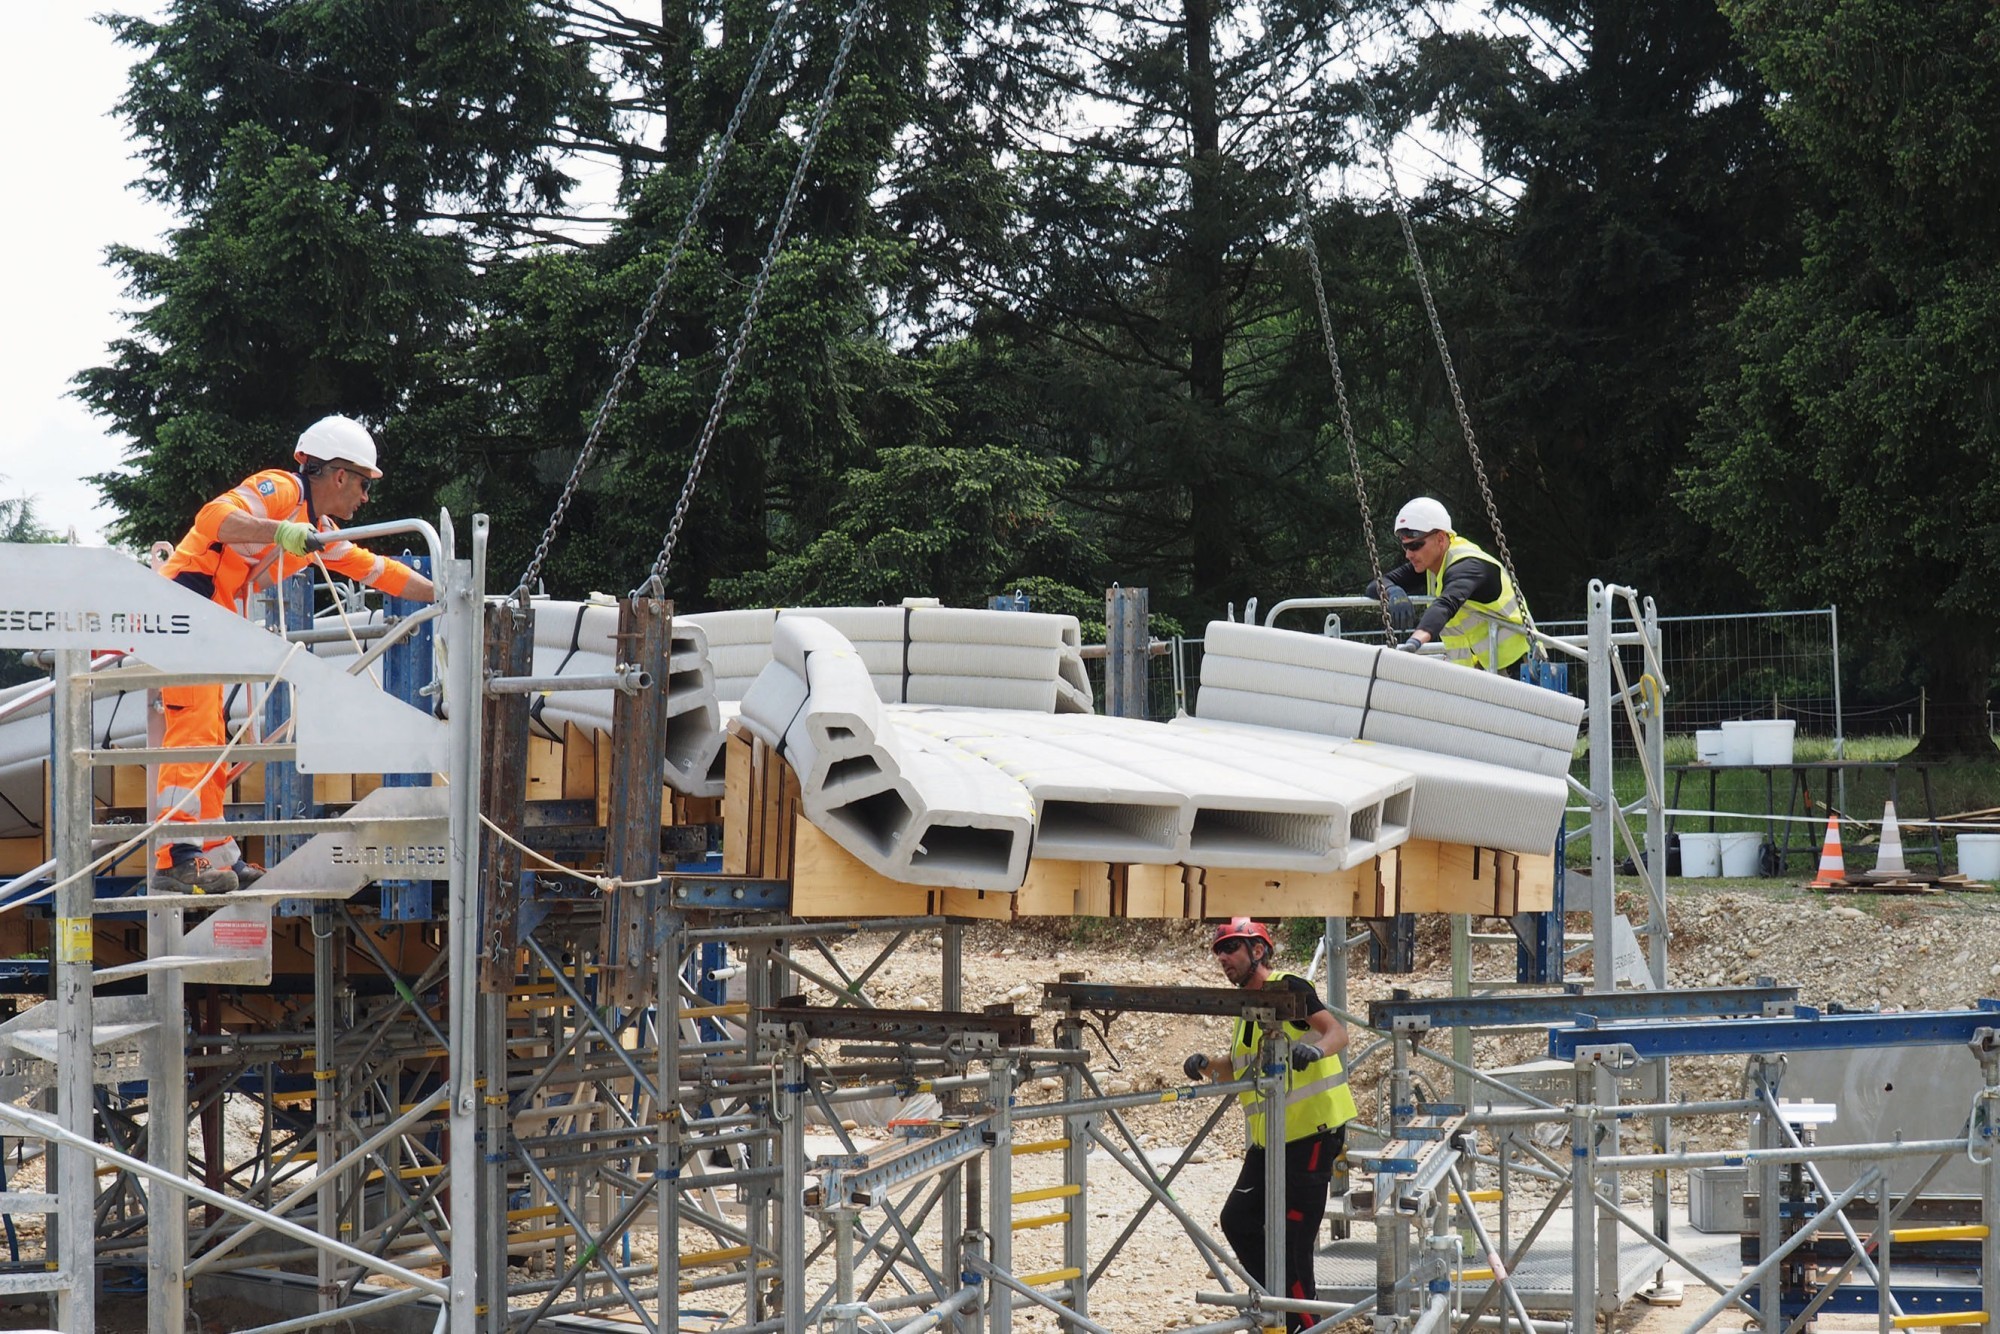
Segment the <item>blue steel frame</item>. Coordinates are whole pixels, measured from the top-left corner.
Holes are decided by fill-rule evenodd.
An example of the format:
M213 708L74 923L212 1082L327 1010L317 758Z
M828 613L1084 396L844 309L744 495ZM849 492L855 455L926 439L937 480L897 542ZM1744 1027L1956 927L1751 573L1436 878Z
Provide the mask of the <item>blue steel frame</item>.
M1573 1059L1580 1047L1627 1046L1642 1060L1695 1055L1754 1055L1796 1050L1838 1050L1913 1045L1961 1045L1971 1042L1980 1030L2000 1030L2000 1001L1982 998L1972 1010L1893 1013L1825 1013L1802 1005L1791 1018L1716 1019L1699 1022L1617 1022L1600 1024L1583 1015L1579 1024L1549 1030L1549 1051L1554 1058Z

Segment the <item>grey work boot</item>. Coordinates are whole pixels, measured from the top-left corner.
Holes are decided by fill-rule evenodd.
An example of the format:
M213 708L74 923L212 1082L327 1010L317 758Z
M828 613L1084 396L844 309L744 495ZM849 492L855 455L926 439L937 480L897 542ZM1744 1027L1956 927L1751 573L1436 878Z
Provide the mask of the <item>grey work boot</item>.
M149 892L179 894L222 894L234 891L239 887L238 877L233 870L215 868L206 857L192 855L185 857L177 857L170 868L154 870L148 880Z

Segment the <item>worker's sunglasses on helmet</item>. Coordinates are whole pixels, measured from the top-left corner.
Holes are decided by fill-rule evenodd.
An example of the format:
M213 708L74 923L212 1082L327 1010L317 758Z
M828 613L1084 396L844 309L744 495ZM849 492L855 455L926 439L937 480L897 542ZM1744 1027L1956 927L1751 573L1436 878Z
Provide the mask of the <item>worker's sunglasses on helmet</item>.
M1235 952L1246 947L1248 943L1247 939L1240 937L1234 937L1216 943L1213 947L1213 953L1219 956Z
M1413 534L1406 532L1399 532L1397 536L1400 546L1407 551L1413 551L1421 548L1429 542L1433 534L1429 532L1421 534Z

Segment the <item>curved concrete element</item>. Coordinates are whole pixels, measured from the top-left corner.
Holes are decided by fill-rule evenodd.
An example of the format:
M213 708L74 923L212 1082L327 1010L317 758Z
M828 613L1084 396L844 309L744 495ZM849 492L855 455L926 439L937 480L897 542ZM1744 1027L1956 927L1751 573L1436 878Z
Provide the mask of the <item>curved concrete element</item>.
M902 882L949 887L1012 890L1025 879L1033 821L1026 791L972 756L917 735L904 737L889 724L867 665L844 636L823 621L807 616L784 616L773 626L772 658L741 700L741 724L776 749L799 776L806 816L867 866Z
M1407 773L1365 760L1237 734L1200 733L1144 721L1036 711L881 704L862 656L828 622L787 614L775 623L772 660L745 694L740 717L745 727L780 752L799 777L806 817L865 864L899 882L1009 891L1023 883L1032 833L1034 855L1053 859L1323 872L1350 869L1407 839L1413 782Z
M1559 778L1568 772L1583 711L1581 699L1427 657L1310 634L1220 621L1207 628L1196 711L1200 718L1280 727L1410 747Z
M710 674L707 640L701 628L676 617L671 633L666 691L667 732L663 750L662 776L667 785L688 796L714 797L722 794L720 710ZM615 667L618 607L615 601L594 599L581 603L547 599L535 600L533 672L538 675L575 676L610 673ZM535 719L559 737L565 721L593 734L610 732L614 700L609 690L551 693L537 698L532 707Z
M912 605L888 607L794 608L701 613L677 620L698 627L706 634L712 685L719 700L741 699L769 660L776 625L787 618L806 617L819 620L844 636L871 672L878 697L885 702L1024 709L1045 712L1093 712L1092 691L1082 660L1080 632L1075 618L1045 614Z

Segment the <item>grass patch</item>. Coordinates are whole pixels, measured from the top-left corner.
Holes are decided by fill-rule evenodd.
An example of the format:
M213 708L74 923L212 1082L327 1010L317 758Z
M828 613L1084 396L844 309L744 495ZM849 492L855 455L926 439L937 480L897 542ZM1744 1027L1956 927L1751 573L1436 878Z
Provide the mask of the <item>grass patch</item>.
M1790 841L1785 876L1815 866L1829 803L1848 819L1875 823L1893 790L1900 822L2000 807L2000 752L1993 758L1846 771L1844 799L1840 779L1820 770L1693 767L1681 774L1667 773L1662 794L1671 809L1716 813L1670 817L1670 831L1762 832L1775 845L1784 846L1789 823ZM1906 737L1867 737L1847 740L1845 758L1877 763L1899 762L1916 744ZM1636 757L1616 757L1612 777L1619 802L1629 805L1645 795L1644 779ZM1849 828L1843 831L1843 848L1849 870L1872 869L1875 831ZM1928 850L1934 835L1920 826L1903 829L1907 865L1916 870L1937 870ZM1833 739L1802 735L1794 746L1797 763L1808 764L1832 758ZM1692 735L1668 737L1664 748L1668 766L1694 764L1696 754ZM1587 865L1586 815L1572 810L1570 865ZM1942 841L1946 868L1957 865L1949 832ZM1587 761L1579 761L1574 771L1579 780L1588 781ZM1771 820L1767 815L1806 817L1802 823ZM1744 887L1758 882L1728 879L1725 884ZM1615 853L1622 864L1628 854L1621 842Z

